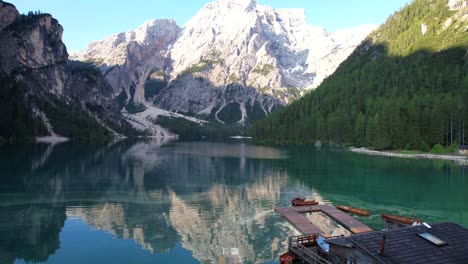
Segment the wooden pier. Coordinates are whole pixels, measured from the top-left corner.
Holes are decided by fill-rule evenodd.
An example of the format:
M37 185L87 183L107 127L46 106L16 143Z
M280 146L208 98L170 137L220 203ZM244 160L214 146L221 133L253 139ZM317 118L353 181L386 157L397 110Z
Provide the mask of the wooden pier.
M292 207L288 208L275 208L275 211L279 214L286 218L292 225L302 233L305 234L319 234L323 236L328 236L328 234L327 234L315 225L309 221L309 219L305 216L298 212L294 209L296 207Z
M339 210L332 206L328 205L316 205L314 206L303 206L299 207L279 208L275 208L276 212L284 217L297 229L304 234L310 234L314 233L319 234L325 237L329 236L325 232L321 230L315 225L309 221L309 219L301 213L319 212L323 213L337 222L350 231L354 234L356 234L373 231L372 229L346 213Z

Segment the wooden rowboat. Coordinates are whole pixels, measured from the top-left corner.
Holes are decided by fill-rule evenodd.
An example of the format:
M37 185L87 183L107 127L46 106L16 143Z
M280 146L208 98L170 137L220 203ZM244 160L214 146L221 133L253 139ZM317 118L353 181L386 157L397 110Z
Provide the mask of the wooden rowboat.
M411 225L415 222L419 224L420 224L424 221L414 218L401 216L385 214L382 214L382 219L398 223L404 225Z
M291 200L291 205L294 206L309 206L316 205L319 203L314 200L307 200L304 198L297 197Z
M339 205L335 207L342 211L347 212L353 214L364 216L369 216L370 214L368 210L359 208L350 207L350 206Z

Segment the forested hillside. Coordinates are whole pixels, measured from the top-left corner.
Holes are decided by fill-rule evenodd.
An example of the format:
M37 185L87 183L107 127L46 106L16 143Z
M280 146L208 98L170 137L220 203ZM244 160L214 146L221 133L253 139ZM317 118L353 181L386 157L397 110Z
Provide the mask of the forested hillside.
M447 145L468 143L468 8L461 0L456 7L449 7L446 0L416 0L390 17L387 22L369 36L339 68L334 74L327 78L321 86L301 99L256 124L253 130L253 135L257 140L281 142L312 142L319 139L325 142L371 147L377 149L413 149L428 150L437 144Z

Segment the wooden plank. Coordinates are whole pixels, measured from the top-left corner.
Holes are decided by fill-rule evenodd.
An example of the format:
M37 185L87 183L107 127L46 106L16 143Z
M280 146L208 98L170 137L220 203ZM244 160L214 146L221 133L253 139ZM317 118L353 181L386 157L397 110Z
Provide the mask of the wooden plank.
M275 208L275 211L284 217L294 226L301 232L305 234L317 233L327 237L327 234L319 229L319 228L312 223L303 215L300 213L322 212L337 222L350 231L355 234L373 231L372 229L359 221L355 218L344 212L330 205L322 204L323 205L307 206L299 206L287 208Z
M302 233L305 234L319 234L323 236L328 236L328 235L315 225L309 221L306 217L295 210L291 208L275 208L276 212L281 215L297 229Z
M320 206L322 212L339 223L344 227L351 231L351 232L355 234L360 233L373 231L372 229L359 221L355 218L348 214L329 205L319 205L319 208Z
M372 229L359 221L355 218L344 212L339 210L332 206L324 204L320 205L310 206L302 206L290 207L294 210L299 213L322 212L334 220L350 231L355 234L373 231Z
M316 205L312 206L300 206L290 207L297 212L302 213L319 212L321 211L321 209L320 205Z

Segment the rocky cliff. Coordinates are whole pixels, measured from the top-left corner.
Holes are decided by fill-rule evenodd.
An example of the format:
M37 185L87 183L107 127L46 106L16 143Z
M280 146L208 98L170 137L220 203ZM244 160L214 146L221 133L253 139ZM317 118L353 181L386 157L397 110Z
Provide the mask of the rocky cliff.
M301 96L306 90L316 88L324 78L331 74L373 28L372 26L364 26L331 34L322 28L307 24L303 9L288 9L276 10L252 0L220 0L206 4L181 30L172 20L161 20L149 21L136 30L118 34L101 41L95 42L83 51L72 54L73 59L85 61L92 61L98 65L112 85L116 94L124 91L129 99L138 102L146 100L159 107L170 111L199 116L205 119L226 123L243 125L269 114L275 109Z
M145 23L137 29L127 32L114 35L104 40L91 43L88 48L84 51L72 54L72 58L84 61L92 62L100 66L103 73L114 89L114 93L118 94L124 91L130 99L140 102L144 100L144 85L147 77L155 71L167 68L168 61L166 55L167 49L170 44L174 42L180 30L174 20L152 20Z
M0 30L13 23L16 19L16 17L20 14L17 10L14 5L0 1Z
M20 15L13 5L0 1L0 51L1 112L5 119L0 126L0 136L8 138L20 138L45 135L55 135L55 132L68 137L106 136L110 132L117 134L116 130L124 130L129 127L122 119L119 111L117 102L114 98L112 88L102 76L99 70L90 72L89 65L83 64L78 67L69 64L67 50L62 40L63 27L51 15L31 12L26 15Z
M67 62L68 54L65 46L61 40L63 31L62 26L51 16L47 14L39 14L19 15L15 8L11 5L3 3L1 14L1 22L5 21L0 36L0 44L1 48L0 59L1 62L0 67L1 74L5 76L14 76L16 80L21 80L27 82L34 92L41 93L46 92L58 95L63 95L68 78Z

